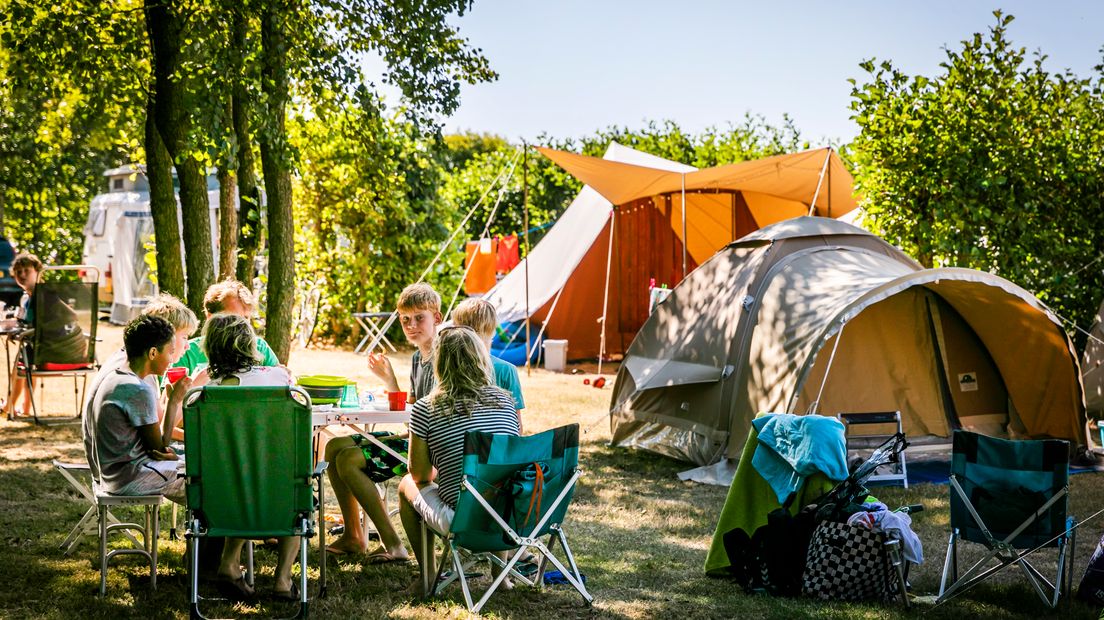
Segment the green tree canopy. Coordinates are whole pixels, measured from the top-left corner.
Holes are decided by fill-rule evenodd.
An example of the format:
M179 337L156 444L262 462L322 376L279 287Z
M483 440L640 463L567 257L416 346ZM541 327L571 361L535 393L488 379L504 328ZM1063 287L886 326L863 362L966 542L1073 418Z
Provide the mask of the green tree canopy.
M867 74L864 82L853 80L851 109L862 132L851 145L850 156L856 168L856 187L874 230L930 267L959 266L994 272L1035 293L1050 306L1079 325L1088 327L1104 287L1100 269L1082 269L1104 251L1104 72L1099 65L1093 78L1079 78L1068 71L1048 72L1041 52L1030 58L1007 37L1012 17L997 12L995 25L985 34L976 34L957 49L948 49L938 76L908 76L887 61L868 60L861 65Z

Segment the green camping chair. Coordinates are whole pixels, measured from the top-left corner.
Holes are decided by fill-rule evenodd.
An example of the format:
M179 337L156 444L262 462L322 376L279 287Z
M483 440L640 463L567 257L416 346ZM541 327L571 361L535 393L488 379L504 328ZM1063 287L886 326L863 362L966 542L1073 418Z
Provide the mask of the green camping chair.
M578 424L574 424L524 437L470 431L465 437L464 476L451 528L434 578L431 582L432 566L422 566L425 592L433 597L454 581L459 580L468 610L477 613L509 575L530 586L543 587L546 563L551 562L588 603L592 602L561 526L581 472L578 468ZM478 601L474 604L466 573L471 566L485 558L502 569ZM515 568L526 549L539 556L536 573L526 577ZM558 539L570 570L551 552ZM432 558L432 549L425 549L422 558ZM505 562L494 552L509 552ZM548 535L547 546L540 538Z
M1073 554L1075 519L1067 516L1069 444L1063 440L1009 441L956 430L953 437L951 488L951 532L938 600L944 601L973 586L1008 566L1018 565L1043 602L1053 608L1058 604L1064 580L1068 591L1072 576L1066 559ZM1056 580L1053 584L1026 560L1029 554L1044 547L1053 547L1058 549ZM984 545L989 552L959 578L957 563L957 546L959 539ZM995 558L998 565L990 565Z
M298 387L264 387L210 386L191 390L186 397L184 411L188 515L186 529L190 551L190 605L192 618L200 618L198 584L200 537L256 538L301 536L298 618L308 616L307 579L307 538L321 531L320 595L325 594L325 528L317 525L324 517L314 518L315 509L324 507L323 473L327 465L324 461L313 466L311 403L308 395ZM252 543L247 548L247 580L252 583Z

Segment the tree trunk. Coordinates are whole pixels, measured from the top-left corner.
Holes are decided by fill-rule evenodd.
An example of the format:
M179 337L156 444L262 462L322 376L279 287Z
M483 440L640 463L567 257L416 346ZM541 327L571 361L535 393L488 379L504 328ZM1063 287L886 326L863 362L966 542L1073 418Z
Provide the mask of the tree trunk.
M237 173L240 210L238 241L237 279L252 289L255 273L255 257L258 250L261 224L260 193L256 177L252 138L249 125L250 101L244 81L244 56L246 48L246 34L247 26L243 8L237 5L233 10L233 48L235 68L232 92L232 122L237 145Z
M180 221L172 178L172 161L156 127L153 108L153 94L151 90L151 98L147 103L147 116L145 128L146 175L149 184L150 206L154 227L156 251L157 281L160 290L181 298L185 297L185 281L181 247Z
M261 21L262 57L262 88L267 104L268 126L261 132L259 141L267 202L269 241L266 330L265 336L279 360L286 365L290 352L295 283L294 246L290 163L286 132L286 105L288 97L286 15L286 5L282 1L264 5Z
M186 303L199 316L203 311L202 299L214 278L214 271L207 185L205 168L193 154L189 140L192 121L185 99L185 87L182 83L181 33L184 22L167 0L145 0L146 21L153 55L152 63L155 85L155 114L156 126L175 165L180 186L179 192L182 216L186 274Z
M237 213L236 209L234 175L231 169L222 164L218 169L219 191L219 257L218 280L226 280L235 278L237 246Z

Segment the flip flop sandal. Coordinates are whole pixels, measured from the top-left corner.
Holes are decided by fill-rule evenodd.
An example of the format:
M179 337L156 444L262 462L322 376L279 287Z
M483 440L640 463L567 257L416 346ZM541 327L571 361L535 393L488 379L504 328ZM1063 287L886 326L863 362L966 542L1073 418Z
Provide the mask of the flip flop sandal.
M291 587L288 591L281 591L273 590L271 595L274 600L292 602L301 602L301 599L298 584L293 581Z
M409 557L398 557L393 555L385 550L378 550L368 555L366 560L368 564L405 563L409 561Z
M244 575L235 580L232 580L226 577L221 577L215 582L216 588L220 594L232 600L241 601L250 601L254 599L256 595L254 590L247 584Z

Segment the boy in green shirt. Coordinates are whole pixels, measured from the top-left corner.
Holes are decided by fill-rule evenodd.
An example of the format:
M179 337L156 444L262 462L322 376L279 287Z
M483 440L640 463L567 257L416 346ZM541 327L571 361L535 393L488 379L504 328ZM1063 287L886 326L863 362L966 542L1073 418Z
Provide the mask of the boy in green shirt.
M225 312L252 319L254 308L253 295L240 281L228 280L212 285L207 291L204 298L205 317L209 319L212 315ZM196 369L205 368L208 362L203 346L202 336L190 340L186 351L176 364L187 368L189 375L194 376ZM258 352L261 357L260 366L279 366L280 363L269 345L258 335L256 341Z

